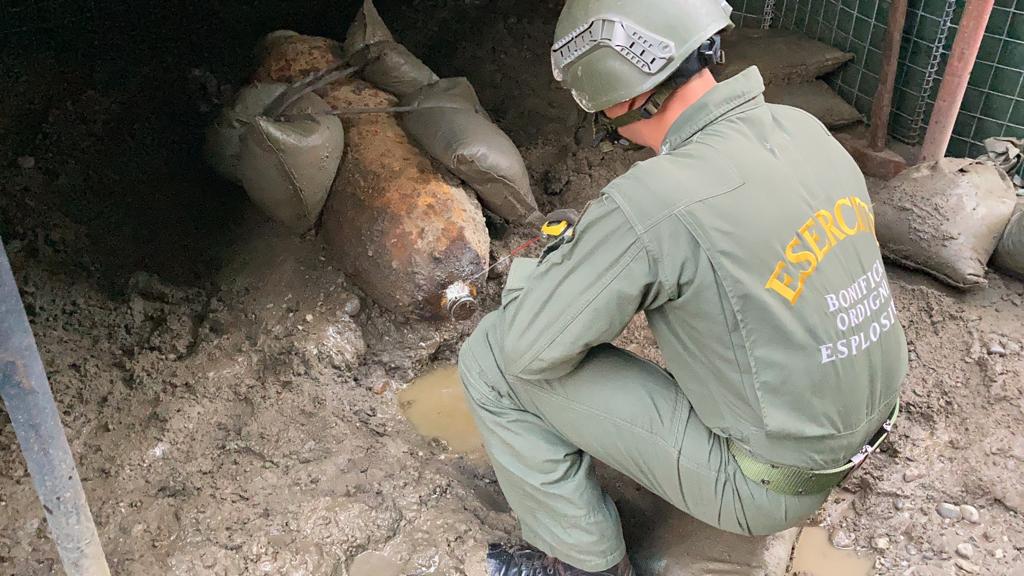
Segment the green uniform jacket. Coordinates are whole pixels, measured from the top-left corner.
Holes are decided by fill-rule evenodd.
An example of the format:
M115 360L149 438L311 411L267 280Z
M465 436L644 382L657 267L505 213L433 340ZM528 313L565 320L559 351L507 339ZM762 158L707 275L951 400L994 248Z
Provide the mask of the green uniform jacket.
M754 67L720 84L684 112L670 130L659 156L637 164L607 187L588 208L578 226L574 240L540 261L520 260L514 264L502 299L502 356L508 377L532 380L557 378L570 372L593 346L614 340L637 312L644 310L670 371L704 423L718 434L732 438L766 461L812 469L840 466L881 426L895 404L907 369L907 349L874 233L874 219L863 176L853 161L819 121L801 110L764 103L761 74Z

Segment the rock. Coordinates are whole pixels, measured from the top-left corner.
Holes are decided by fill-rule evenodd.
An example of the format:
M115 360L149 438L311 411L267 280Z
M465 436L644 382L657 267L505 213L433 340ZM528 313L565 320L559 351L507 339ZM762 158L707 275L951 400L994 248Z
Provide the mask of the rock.
M958 520L962 517L960 509L958 506L946 502L939 504L936 508L936 513L943 518L953 520Z
M1004 549L1000 548L995 550L993 556L997 559L1003 559L1005 555Z
M965 572L973 574L977 574L980 573L981 568L977 565L970 562L962 558L958 558L954 561L954 565Z
M988 346L987 351L989 355L1005 356L1007 353L1005 348L998 342L994 342Z
M314 318L312 314L306 314L304 318L306 322L310 323L313 322Z
M1009 485L1005 486L998 486L992 489L992 496L1010 510L1020 514L1024 514L1024 488Z
M909 483L917 480L923 477L924 475L923 473L917 470L909 469L904 472L903 477L904 481Z
M832 532L830 539L833 546L839 549L850 549L854 547L856 541L854 536L842 529L837 529Z
M902 510L905 508L906 504L904 500L899 498L897 498L893 503L895 509L898 510Z
M27 156L19 156L17 159L17 163L20 168L27 170L34 168L36 164L36 161L34 157L25 155Z
M879 537L872 540L871 545L873 549L880 551L888 550L891 546L890 540L886 537Z
M972 558L974 554L974 549L972 545L967 542L959 544L956 548L956 553L963 558L968 559Z
M963 519L971 523L976 524L980 523L980 514L977 508L973 506L969 505L960 505L960 511Z
M343 312L350 317L355 316L360 312L361 308L361 303L358 297L353 296L345 303L343 308Z

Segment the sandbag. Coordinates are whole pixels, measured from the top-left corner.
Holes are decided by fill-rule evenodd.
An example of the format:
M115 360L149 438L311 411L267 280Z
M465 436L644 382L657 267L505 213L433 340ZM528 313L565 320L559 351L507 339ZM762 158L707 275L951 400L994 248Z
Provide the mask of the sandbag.
M258 55L263 57L257 61L257 68L252 79L257 82L266 82L270 81L291 83L301 80L330 68L340 66L344 60L340 44L335 40L319 37L294 34L289 34L285 31L278 31L265 36L257 50Z
M476 191L482 204L500 217L513 222L522 222L537 213L537 205L530 187L529 176L520 152L508 136L486 116L474 90L466 78L449 78L425 87L403 100L402 105L422 108L402 115L402 125L410 136L425 150Z
M360 67L360 75L375 86L397 96L405 96L439 80L438 76L420 60L402 45L395 42L379 42L368 46L353 55L350 62L354 66Z
M1015 211L1004 231L991 261L992 266L1001 271L1010 273L1024 279L1024 198L1018 197Z
M1021 166L1024 162L1024 137L1001 136L984 139L983 144L987 152L978 159L994 165L1008 174L1018 188L1022 187L1019 171Z
M308 92L286 108L282 120L258 117L247 127L243 135L238 168L242 183L251 200L269 216L296 232L302 232L310 228L318 218L338 169L342 157L344 138L342 123L336 116L330 115L331 109L319 96Z
M362 7L356 16L347 33L343 46L345 57L351 57L365 47L378 42L392 42L394 38L371 0L365 0Z
M986 266L1014 209L1015 197L1012 184L1004 172L992 166L968 159L945 158L938 161L914 166L883 185L872 193L875 213L876 234L884 255L901 264L930 273L946 283L961 288L985 285Z
M240 145L243 132L256 116L262 114L265 108L286 89L287 85L279 83L257 83L243 88L238 92L233 103L223 109L220 115L207 130L204 155L209 165L225 178L238 184L242 183L238 170Z
M489 238L479 204L459 183L447 181L426 155L411 143L393 115L373 114L346 118L346 153L323 214L322 229L327 246L340 262L345 274L378 304L400 315L435 319L444 317L441 301L444 290L457 281L475 277L488 267ZM387 94L359 79L331 84L324 92L324 100L335 109L358 107L390 107L397 103Z

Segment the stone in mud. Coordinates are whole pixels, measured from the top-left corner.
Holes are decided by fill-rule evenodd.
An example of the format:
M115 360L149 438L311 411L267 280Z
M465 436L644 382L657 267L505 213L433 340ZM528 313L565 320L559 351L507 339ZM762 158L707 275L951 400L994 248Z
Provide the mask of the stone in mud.
M358 315L361 310L361 303L358 297L352 296L344 305L343 310L346 315L352 317Z
M790 106L804 110L818 118L828 129L836 129L863 121L863 117L858 111L845 101L823 81L816 80L798 84L774 84L767 86L764 94L766 101L770 103Z
M972 574L976 574L980 573L981 569L978 565L972 563L965 559L961 558L957 558L954 562L954 565L961 570L968 573Z
M830 541L833 546L839 549L850 549L854 547L856 540L854 536L842 529L835 529L830 536Z
M935 508L938 515L945 519L954 520L959 520L961 517L961 512L959 507L950 503L941 503Z
M924 475L921 471L911 469L904 472L903 477L904 481L908 483L913 482L923 477Z
M960 511L963 519L971 523L976 524L980 523L980 514L977 508L973 506L969 505L960 505Z
M723 46L727 55L725 64L713 68L714 75L720 81L731 77L755 64L759 69L766 85L779 84L796 84L812 81L853 59L854 55L809 38L798 32L774 28L767 30L748 28L738 28L723 37Z
M470 279L487 268L489 256L489 239L479 203L456 182L446 180L421 150L411 143L393 115L378 114L353 117L346 122L346 154L324 211L322 229L329 248L340 261L347 276L380 305L398 314L423 318L443 318L441 299L446 288L456 281ZM325 99L335 110L350 107L387 107L395 104L393 97L361 81L353 80L331 85L324 92Z

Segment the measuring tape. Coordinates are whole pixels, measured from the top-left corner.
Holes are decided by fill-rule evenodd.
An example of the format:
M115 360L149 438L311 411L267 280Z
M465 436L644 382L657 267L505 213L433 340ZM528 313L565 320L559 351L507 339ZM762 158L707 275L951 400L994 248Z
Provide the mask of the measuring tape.
M577 211L570 209L561 209L551 213L540 227L540 235L532 238L512 249L508 255L500 259L486 269L470 278L466 281L471 282L488 273L496 267L511 259L540 240L549 240L549 245L545 248L543 256L572 240L579 216Z

